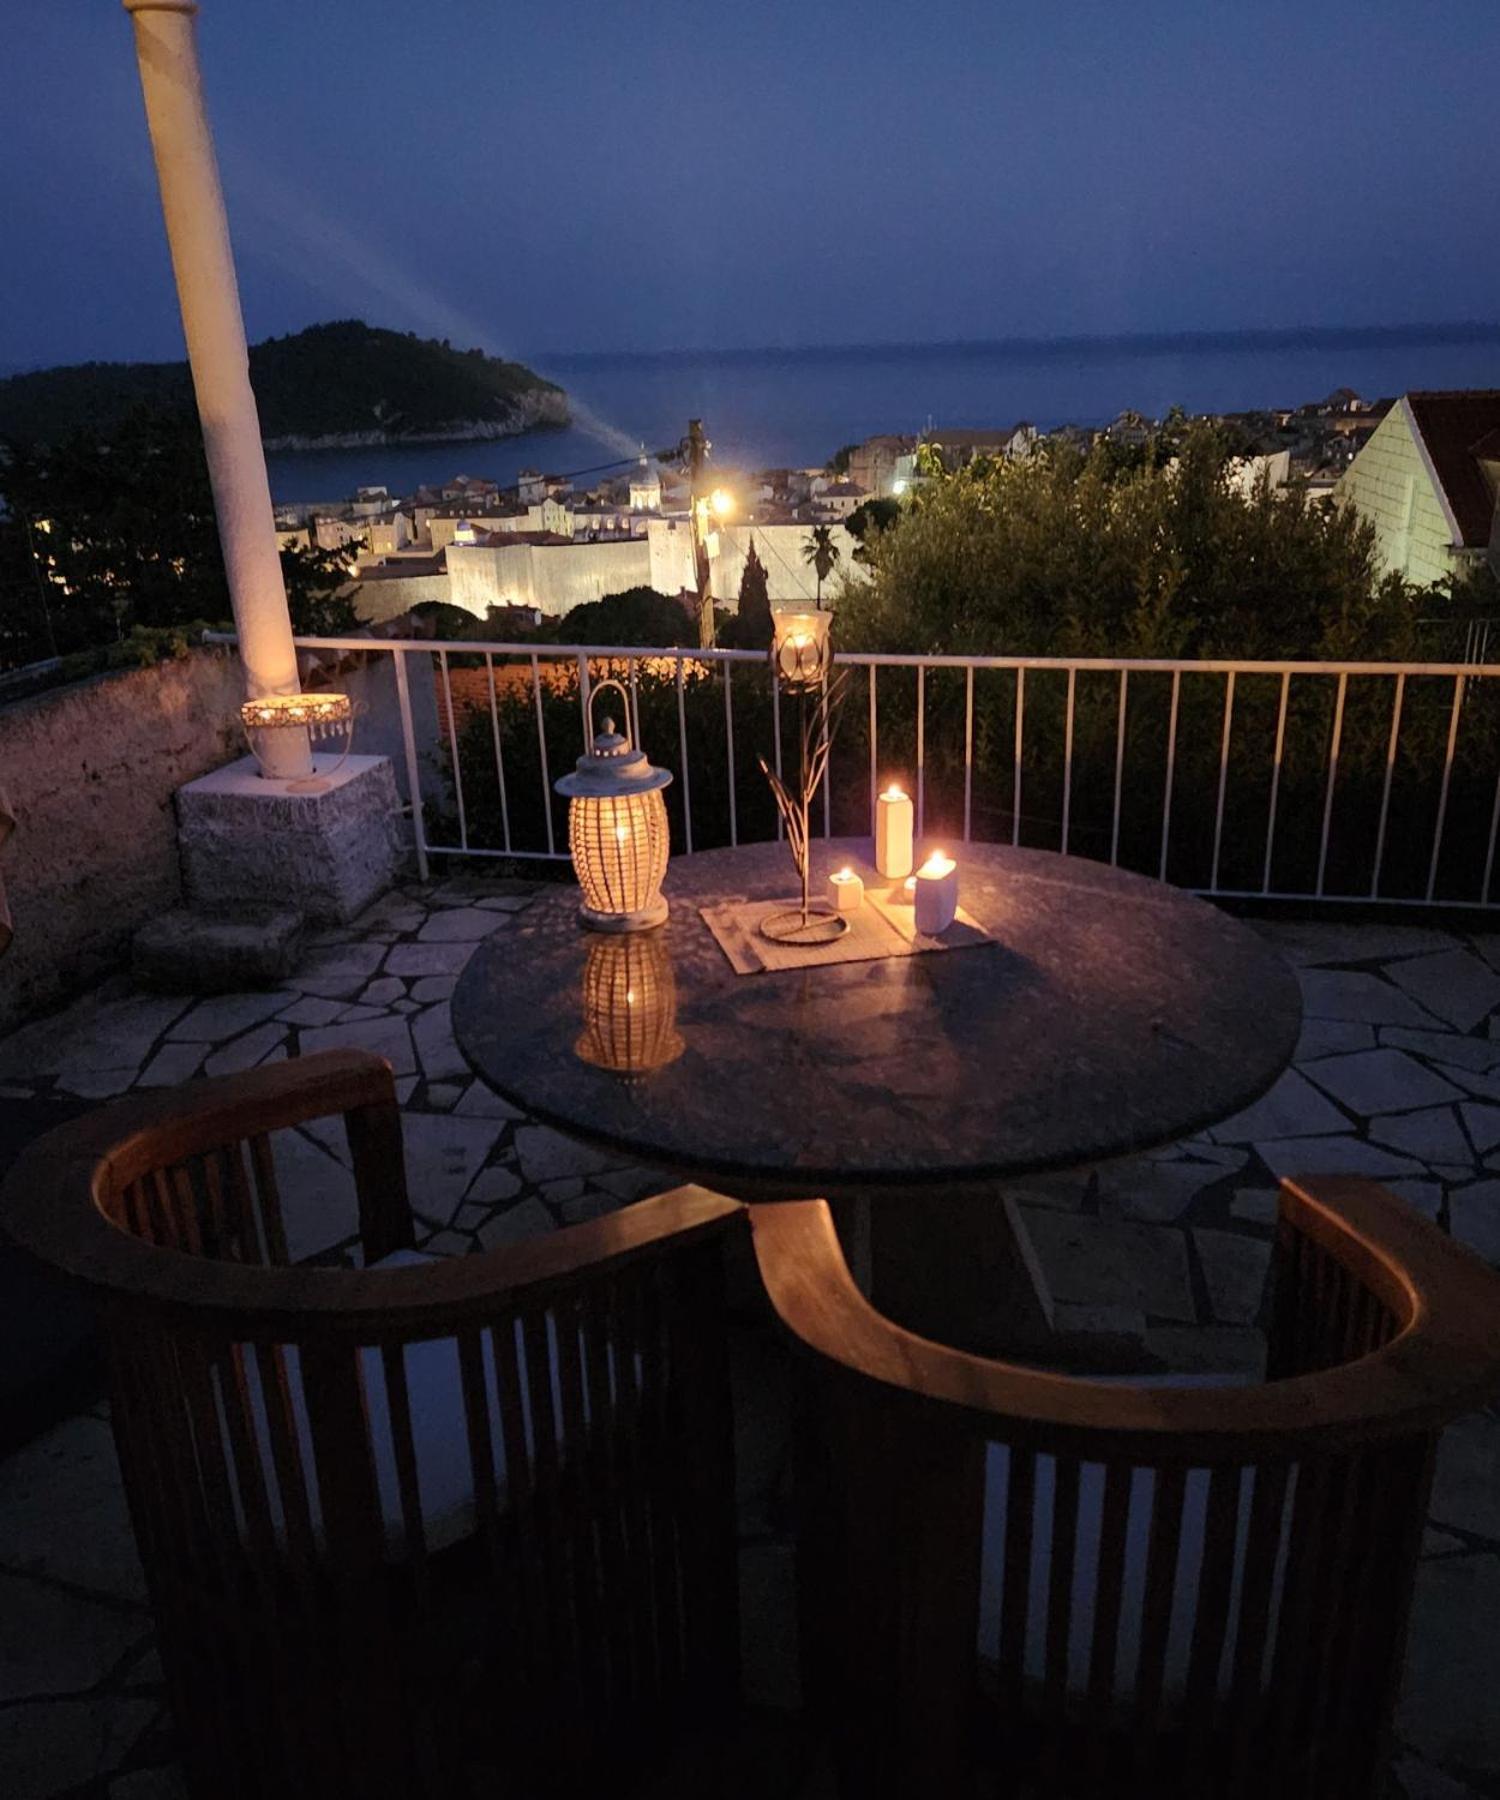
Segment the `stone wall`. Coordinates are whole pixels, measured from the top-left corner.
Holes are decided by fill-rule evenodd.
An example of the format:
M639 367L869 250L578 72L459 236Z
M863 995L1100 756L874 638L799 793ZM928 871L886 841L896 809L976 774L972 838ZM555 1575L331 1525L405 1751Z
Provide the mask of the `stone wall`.
M241 753L236 714L243 691L239 663L229 649L202 649L181 661L100 677L0 707L0 780L18 829L0 854L0 868L13 915L15 940L0 961L0 1030L19 1021L123 963L133 930L154 913L177 902L181 891L173 802L176 788Z
M446 551L451 601L483 619L489 607L510 603L536 607L546 616L561 616L574 606L649 583L652 559L645 538L624 541L557 545L452 546Z

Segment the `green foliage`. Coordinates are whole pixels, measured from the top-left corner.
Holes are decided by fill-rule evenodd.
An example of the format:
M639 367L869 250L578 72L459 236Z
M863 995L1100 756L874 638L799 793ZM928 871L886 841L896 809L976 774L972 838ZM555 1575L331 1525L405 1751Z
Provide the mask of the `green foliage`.
M193 414L139 412L131 414L111 436L79 431L53 446L10 447L0 459L0 493L7 511L0 539L0 644L25 641L32 657L121 641L135 630L172 630L207 619L226 626L231 608L200 431ZM293 628L301 635L335 635L359 628L346 551L285 549L281 558Z
M840 447L830 458L825 466L825 473L842 476L847 474L852 453L860 447L857 443L849 443Z
M737 613L726 620L717 633L717 641L726 648L769 649L773 633L773 617L769 595L767 571L751 538L739 589Z
M0 458L0 493L14 533L25 541L4 563L10 577L0 599L7 615L45 603L56 647L60 654L119 639L136 626L165 627L203 618L225 621L231 614L201 438L192 415L133 412L108 439L93 431L75 433L51 448L10 446Z
M251 347L250 366L263 433L267 439L381 433L396 437L477 421L508 425L523 397L547 397L557 424L567 420L563 391L521 365L449 345L348 320L319 325ZM138 364L88 363L25 373L0 381L0 434L18 441L54 440L78 431L113 432L134 411L169 413L192 407L191 381L186 363Z
M284 547L280 556L293 632L300 636L336 636L354 633L362 624L355 602L358 590L351 580L349 551L315 547Z
M537 635L541 640L557 643L588 643L628 646L677 646L697 642L696 631L682 606L676 600L644 585L578 605L556 620L545 620Z
M839 639L865 649L1016 654L1269 658L1408 655L1412 646L1411 605L1402 583L1375 578L1373 530L1347 509L1308 509L1297 491L1259 485L1246 497L1233 488L1225 462L1230 446L1214 427L1193 424L1179 431L1171 461L1102 442L1090 450L1049 442L1024 459L978 462L950 476L934 470L915 503L867 545L866 576L846 576L839 602Z

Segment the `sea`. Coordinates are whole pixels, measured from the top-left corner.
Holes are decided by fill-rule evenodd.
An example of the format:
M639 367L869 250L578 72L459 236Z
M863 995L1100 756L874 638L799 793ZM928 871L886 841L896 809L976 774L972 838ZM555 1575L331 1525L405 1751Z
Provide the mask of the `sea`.
M543 354L522 359L567 389L575 417L569 427L488 442L466 441L275 453L269 457L272 492L277 502L337 501L363 485L385 485L394 496L463 473L512 484L523 467L578 476L599 475L645 448L653 454L677 446L691 417L702 418L714 461L726 469L821 465L841 446L883 432L916 433L928 426L987 428L1028 420L1040 428L1103 424L1127 409L1158 418L1175 404L1192 413L1221 413L1301 405L1346 386L1371 399L1419 388L1500 387L1500 324L1381 329L1292 331L656 353Z

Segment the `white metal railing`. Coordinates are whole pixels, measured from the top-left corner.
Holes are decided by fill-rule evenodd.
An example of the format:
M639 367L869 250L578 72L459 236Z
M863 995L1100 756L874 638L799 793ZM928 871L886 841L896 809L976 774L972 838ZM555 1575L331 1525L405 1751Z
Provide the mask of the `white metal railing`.
M913 786L918 834L924 830L928 783L929 677L942 670L963 672L962 838L973 836L976 770L975 678L991 672L1012 682L1013 738L1008 747L1010 842L1022 843L1030 677L1063 677L1059 803L1044 823L1054 849L1079 849L1075 839L1075 725L1080 677L1113 676L1118 722L1113 734L1113 767L1092 770L1114 797L1107 831L1097 833L1100 858L1105 835L1111 864L1122 860L1122 821L1137 778L1127 768L1127 726L1134 682L1145 676L1169 677L1164 760L1160 773L1159 845L1148 871L1166 879L1173 845L1173 807L1179 772L1179 724L1186 684L1205 679L1220 683L1216 790L1206 879L1184 883L1192 891L1228 899L1336 900L1488 908L1500 817L1500 766L1489 771L1492 790L1475 844L1473 879L1460 893L1438 894L1453 775L1465 742L1466 702L1500 675L1500 664L1081 658L882 654L839 651L838 663L867 671L869 831L882 776L880 685L887 670L915 675ZM566 859L554 827L543 665L572 665L585 735L593 664L623 665L637 739L641 668L667 672L676 689L677 759L684 850L694 848L692 777L686 702L689 670L717 679L723 690L723 738L729 769L727 839L741 841L734 777L735 673L751 665L771 679L765 653L741 650L331 637L298 638L300 649L391 658L417 860L424 877L430 856ZM1351 684L1369 681L1389 688L1380 800L1373 828L1370 881L1358 892L1328 889L1330 843L1338 811L1340 763ZM1292 684L1306 680L1329 685L1332 716L1321 755L1319 832L1311 881L1287 888L1273 880ZM1226 810L1238 708L1249 677L1279 682L1274 733L1265 770L1268 795L1263 841L1257 840L1260 881L1222 883ZM1413 682L1440 681L1447 726L1432 766L1431 840L1419 856L1425 870L1412 891L1393 893L1381 886L1389 851L1393 783L1401 758L1411 759L1410 696ZM499 842L472 842L453 684L453 658L483 659L500 814ZM529 680L546 849L521 847L511 839L511 788L496 683L497 658ZM425 773L415 725L409 665L413 657L447 703L438 717L456 835L439 841L430 834L427 807L439 776ZM772 707L773 766L781 768L780 705ZM831 773L823 793L823 833L831 831ZM671 761L663 746L647 745L657 761Z

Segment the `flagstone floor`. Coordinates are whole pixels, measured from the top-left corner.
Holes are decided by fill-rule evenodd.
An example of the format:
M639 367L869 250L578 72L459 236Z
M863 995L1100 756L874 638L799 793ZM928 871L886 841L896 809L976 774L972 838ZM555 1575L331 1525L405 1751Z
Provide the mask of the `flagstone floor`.
M1375 1176L1492 1262L1500 1263L1500 935L1312 921L1259 926L1300 971L1307 1019L1293 1068L1249 1111L1195 1138L1145 1156L1013 1186L1064 1321L1135 1343L1144 1367L1255 1371L1277 1178L1286 1173L1353 1172ZM140 992L124 976L0 1041L0 1098L97 1100L344 1044L374 1048L393 1062L404 1114L410 1185L427 1249L454 1255L496 1246L594 1216L671 1184L669 1178L579 1145L526 1118L471 1077L451 1035L448 999L476 943L508 928L534 891L523 883L464 878L400 888L346 929L323 933L299 973L280 990L195 1000ZM0 1792L9 1800L161 1800L179 1793L141 1580L125 1518L104 1408L64 1421L0 1465ZM1500 1713L1492 1674L1500 1660L1500 1416L1475 1415L1444 1441L1423 1560L1400 1732L1399 1784L1409 1800L1500 1800ZM277 1150L293 1255L338 1261L353 1241L353 1187L337 1141L312 1128L282 1137ZM770 1525L782 1459L762 1445L745 1458L746 1577L756 1590L786 1584L786 1554Z

